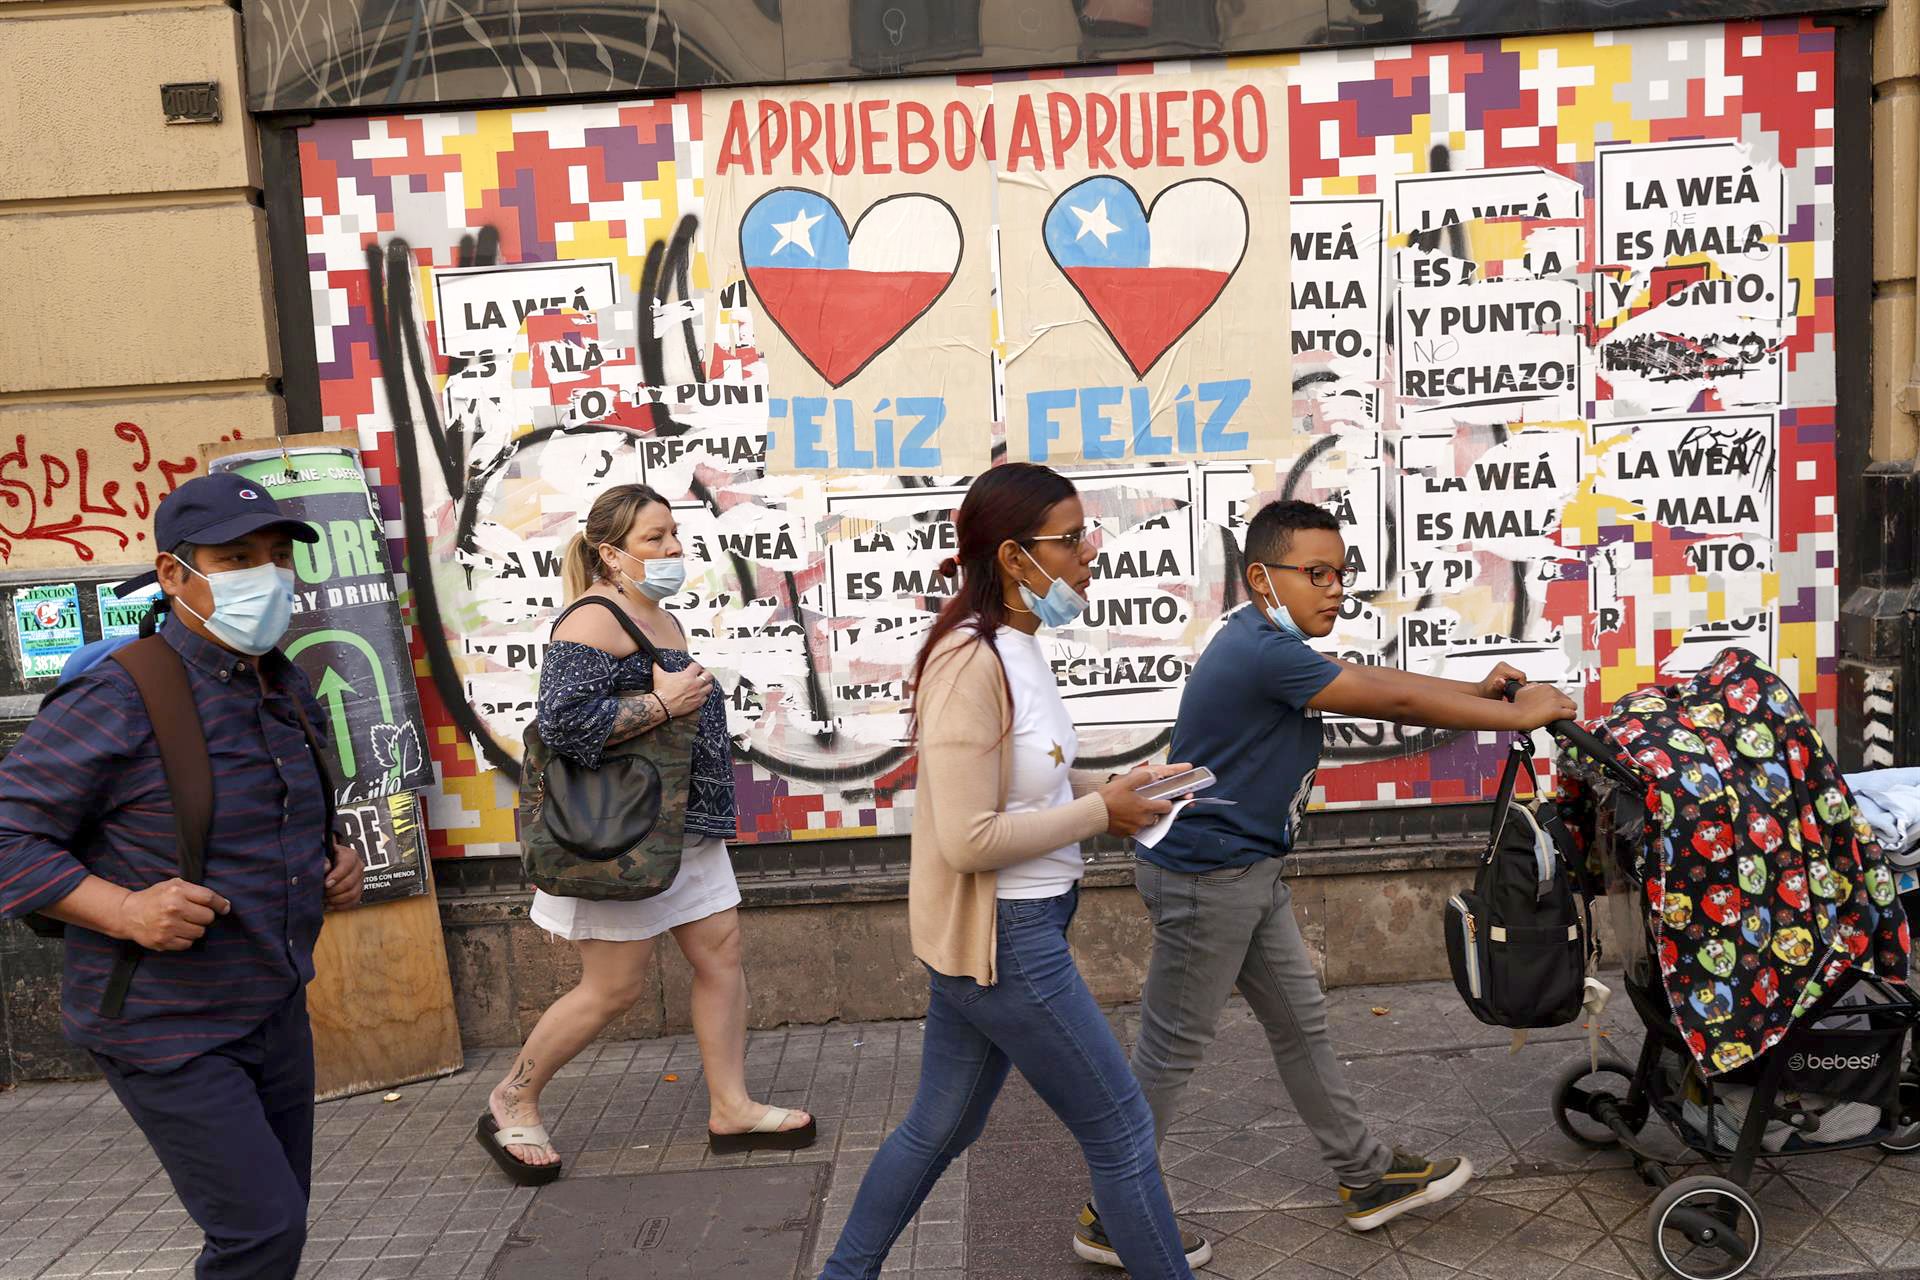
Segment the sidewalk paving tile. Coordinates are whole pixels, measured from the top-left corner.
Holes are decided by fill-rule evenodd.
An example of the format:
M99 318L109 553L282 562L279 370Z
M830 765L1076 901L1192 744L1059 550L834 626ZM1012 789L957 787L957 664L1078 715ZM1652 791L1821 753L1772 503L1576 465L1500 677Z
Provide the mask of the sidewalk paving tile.
M1646 1213L1655 1196L1622 1153L1576 1146L1555 1125L1548 1103L1559 1072L1588 1051L1578 1026L1536 1036L1514 1053L1504 1032L1475 1023L1448 984L1339 989L1329 995L1329 1023L1359 1105L1383 1140L1415 1150L1470 1155L1479 1175L1466 1193L1362 1236L1346 1229L1317 1145L1277 1081L1264 1031L1237 1000L1179 1106L1162 1148L1175 1208L1216 1246L1203 1280L1650 1280L1659 1274L1647 1238ZM876 1150L910 1107L921 1063L918 1022L781 1029L753 1035L747 1065L751 1087L777 1104L805 1106L819 1118L821 1140L811 1151L714 1157L706 1145L704 1076L692 1037L595 1045L560 1074L546 1093L546 1117L576 1179L805 1164L825 1167L801 1277L814 1277L832 1250ZM476 1050L457 1076L401 1088L397 1103L374 1093L321 1106L316 1123L313 1222L301 1280L483 1280L535 1196L504 1181L472 1138L472 1124L512 1051ZM140 1136L101 1084L23 1085L0 1099L0 1280L179 1279L190 1276L199 1238ZM890 1256L885 1274L903 1280L1103 1280L1120 1274L1078 1260L1069 1248L1075 1213L1091 1189L1074 1140L1017 1074L1010 1078L980 1140L950 1166ZM1752 1189L1765 1214L1765 1248L1752 1277L1920 1274L1920 1158L1867 1150L1787 1159L1757 1173ZM1602 1018L1606 1053L1631 1058L1640 1038L1623 1000ZM1642 1137L1683 1172L1706 1172L1656 1120ZM1130 1042L1139 1019L1132 1008L1113 1011L1115 1033Z

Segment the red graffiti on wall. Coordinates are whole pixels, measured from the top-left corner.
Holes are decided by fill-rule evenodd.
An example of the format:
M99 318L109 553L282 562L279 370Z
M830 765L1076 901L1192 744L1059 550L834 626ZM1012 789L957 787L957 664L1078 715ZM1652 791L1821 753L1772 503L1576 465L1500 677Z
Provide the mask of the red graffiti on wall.
M132 421L116 423L112 434L125 448L114 446L106 451L77 446L66 451L29 449L26 435L16 435L11 450L0 454L0 562L12 560L16 548L28 542L49 541L67 545L82 563L92 561L99 549L117 551L148 538L153 507L200 465L192 455L173 460L157 457L143 429ZM131 477L131 493L125 492L122 479L107 479L102 476Z

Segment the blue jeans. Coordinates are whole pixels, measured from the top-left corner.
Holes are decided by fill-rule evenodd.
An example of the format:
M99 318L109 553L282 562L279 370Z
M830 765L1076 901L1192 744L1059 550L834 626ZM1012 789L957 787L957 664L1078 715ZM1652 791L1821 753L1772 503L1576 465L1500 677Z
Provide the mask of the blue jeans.
M1192 1280L1157 1159L1153 1117L1118 1042L1076 968L1065 935L1078 903L1078 888L1056 898L998 903L998 983L991 987L932 971L919 1087L907 1117L877 1151L821 1280L874 1280L891 1248L951 1161L978 1137L1011 1065L1016 1067L1077 1139L1087 1162L1103 1227L1134 1280Z

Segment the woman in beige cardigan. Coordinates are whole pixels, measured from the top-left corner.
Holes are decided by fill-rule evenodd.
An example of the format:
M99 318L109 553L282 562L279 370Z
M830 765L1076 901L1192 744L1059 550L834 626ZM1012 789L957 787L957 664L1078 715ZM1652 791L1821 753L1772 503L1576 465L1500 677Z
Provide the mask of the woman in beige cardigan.
M1017 1067L1078 1140L1088 1163L1100 1222L1135 1280L1188 1280L1190 1262L1159 1170L1152 1117L1120 1046L1075 966L1066 938L1082 869L1079 843L1103 832L1129 837L1170 809L1135 792L1163 770L1140 769L1103 785L1071 772L1078 741L1036 631L1068 624L1083 610L1094 552L1072 482L1045 467L1007 463L976 479L957 513L958 555L941 566L962 585L937 618L915 667L915 714L920 756L911 844L910 923L914 952L929 969L931 986L919 1088L908 1115L876 1153L822 1280L870 1280L947 1165L979 1135L1010 1067ZM1195 1240L1193 1266L1211 1252Z

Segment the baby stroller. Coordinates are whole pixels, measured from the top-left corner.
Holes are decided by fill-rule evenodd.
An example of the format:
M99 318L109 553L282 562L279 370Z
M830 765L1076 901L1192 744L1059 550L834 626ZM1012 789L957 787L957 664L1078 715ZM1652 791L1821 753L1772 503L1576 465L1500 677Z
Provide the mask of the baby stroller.
M1904 980L1907 931L1898 904L1880 890L1879 850L1868 841L1848 866L1873 888L1860 897L1834 868L1842 864L1844 786L1787 686L1753 656L1733 649L1685 687L1623 699L1602 739L1567 721L1548 728L1575 751L1563 754L1562 815L1591 872L1603 873L1625 962L1625 989L1647 1033L1636 1065L1586 1058L1566 1070L1552 1093L1552 1114L1567 1137L1591 1149L1625 1148L1639 1176L1661 1190L1648 1215L1649 1242L1664 1267L1684 1280L1733 1280L1753 1266L1764 1244L1763 1212L1747 1188L1760 1161L1878 1144L1893 1151L1920 1148L1919 1084L1905 1062L1909 1035L1920 1022L1920 1005L1904 985L1866 971L1868 960ZM1787 843L1766 807L1733 794L1736 774L1764 793L1776 777L1788 779L1787 802L1817 789L1823 845ZM1639 1138L1654 1116L1716 1171L1677 1176ZM1716 719L1715 705L1758 708L1756 719L1779 718L1762 733L1744 717L1707 728L1690 718ZM1691 785L1696 765L1659 734L1663 726L1697 753L1717 787ZM1759 843L1723 830L1726 811L1700 802L1703 795L1724 803L1727 797ZM1829 899L1816 898L1805 885L1809 866ZM1726 704L1728 682L1741 696ZM1735 733L1739 755L1726 758Z

